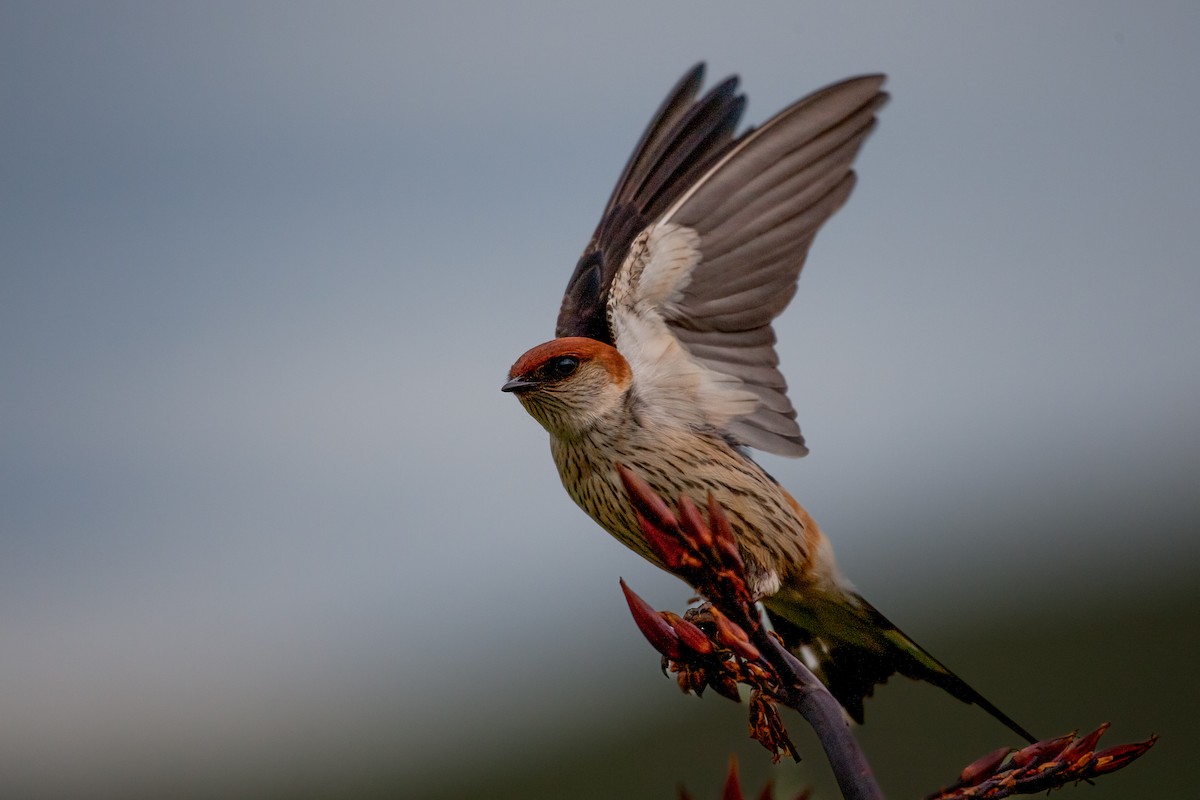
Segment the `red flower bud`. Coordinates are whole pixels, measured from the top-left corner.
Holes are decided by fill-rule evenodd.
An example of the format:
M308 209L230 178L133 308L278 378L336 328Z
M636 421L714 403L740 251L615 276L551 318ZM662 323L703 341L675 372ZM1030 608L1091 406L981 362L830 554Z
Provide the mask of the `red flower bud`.
M1080 759L1093 753L1100 739L1106 730L1110 727L1109 723L1105 722L1092 732L1080 738L1065 749L1059 757L1070 766Z
M744 796L741 790L738 772L738 767L736 758L731 757L730 761L729 770L725 782L722 800L744 800Z
M1022 767L1032 764L1038 764L1055 759L1074 739L1077 733L1073 732L1062 736L1044 740L1028 745L1014 753L1012 757L1012 762L1015 766Z
M684 647L702 655L707 655L713 651L713 644L706 634L699 627L671 612L663 612L662 615L665 620L674 630L680 642Z
M745 568L737 546L735 537L724 510L717 502L714 495L710 491L707 500L711 529L714 535L716 547L723 556L724 563L740 574L744 574Z
M738 655L750 661L757 661L760 657L760 652L751 642L746 632L717 609L713 607L710 612L717 627L717 640Z
M619 475L634 505L649 521L662 530L672 530L678 527L678 522L666 503L644 479L623 465L616 465Z
M639 629L654 648L666 657L674 660L680 658L681 652L679 638L672 626L645 601L628 587L621 578L620 584L635 622Z
M701 516L694 502L688 496L684 495L679 498L678 507L680 526L683 533L688 537L693 548L702 552L709 550L713 547L714 537L712 532Z
M676 572L695 563L696 560L685 547L679 538L673 533L665 531L637 510L635 512L644 538L650 549L669 571Z
M1089 773L1093 775L1107 774L1122 768L1141 756L1157 742L1157 736L1153 736L1148 740L1143 742L1114 746L1096 754L1094 763Z
M1009 747L1003 747L981 757L964 768L959 777L959 786L973 786L985 780L995 774L997 770L1013 750Z

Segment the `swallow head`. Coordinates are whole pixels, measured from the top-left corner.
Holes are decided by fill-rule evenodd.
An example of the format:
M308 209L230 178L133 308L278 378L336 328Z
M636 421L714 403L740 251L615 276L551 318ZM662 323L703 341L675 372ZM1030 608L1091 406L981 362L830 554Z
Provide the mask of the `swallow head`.
M501 390L515 395L529 413L553 435L563 438L576 438L620 410L631 385L631 370L624 357L613 347L597 340L581 337L557 338L530 349L514 363Z

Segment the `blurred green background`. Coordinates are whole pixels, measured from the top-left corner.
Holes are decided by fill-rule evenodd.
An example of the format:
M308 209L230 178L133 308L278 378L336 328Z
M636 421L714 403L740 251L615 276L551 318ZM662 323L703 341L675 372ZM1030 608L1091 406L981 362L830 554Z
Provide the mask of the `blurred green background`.
M1163 736L1143 762L1078 792L1081 797L1189 797L1195 733L1200 495L1200 279L1193 240L1200 200L1200 107L1194 102L1200 5L1163 3L847 4L665 2L605 4L5 2L0 10L0 796L26 798L673 797L677 782L715 798L730 753L738 753L750 788L767 779L834 797L820 752L798 718L788 717L806 761L776 768L745 735L744 707L680 696L628 619L618 575L659 608L682 609L688 591L602 535L561 492L541 431L499 387L512 360L550 334L564 283L630 148L664 93L694 61L709 60L709 82L740 72L754 125L804 93L851 74L886 71L893 98L862 154L855 196L820 235L779 333L781 358L812 454L801 461L764 460L829 533L844 570L873 604L1015 718L1044 736L1112 721L1109 743ZM896 679L869 703L862 739L890 797L915 797L950 782L965 763L1012 738L989 717L928 687Z

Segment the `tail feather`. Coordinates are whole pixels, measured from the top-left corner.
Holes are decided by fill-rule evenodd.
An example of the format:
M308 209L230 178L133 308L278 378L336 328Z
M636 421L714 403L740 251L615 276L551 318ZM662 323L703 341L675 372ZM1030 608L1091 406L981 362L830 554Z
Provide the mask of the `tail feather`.
M937 686L961 701L978 706L1030 743L1037 741L1028 731L1005 714L906 635L859 595L850 593L834 598L826 597L815 598L807 592L803 599L787 597L785 592L763 600L771 622L790 650L813 670L855 721L861 724L864 719L864 700L874 694L874 688L896 673Z

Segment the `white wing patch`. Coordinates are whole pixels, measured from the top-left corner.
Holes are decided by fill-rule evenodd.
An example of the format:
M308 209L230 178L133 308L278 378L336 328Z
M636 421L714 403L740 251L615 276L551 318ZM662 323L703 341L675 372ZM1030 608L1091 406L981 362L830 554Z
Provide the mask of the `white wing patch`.
M617 348L630 364L635 392L648 401L644 407L670 424L709 425L723 431L732 420L752 414L761 403L757 395L743 388L741 379L708 368L692 357L666 325L665 316L671 316L701 259L699 235L691 228L672 223L659 223L640 233L611 285L607 312Z

